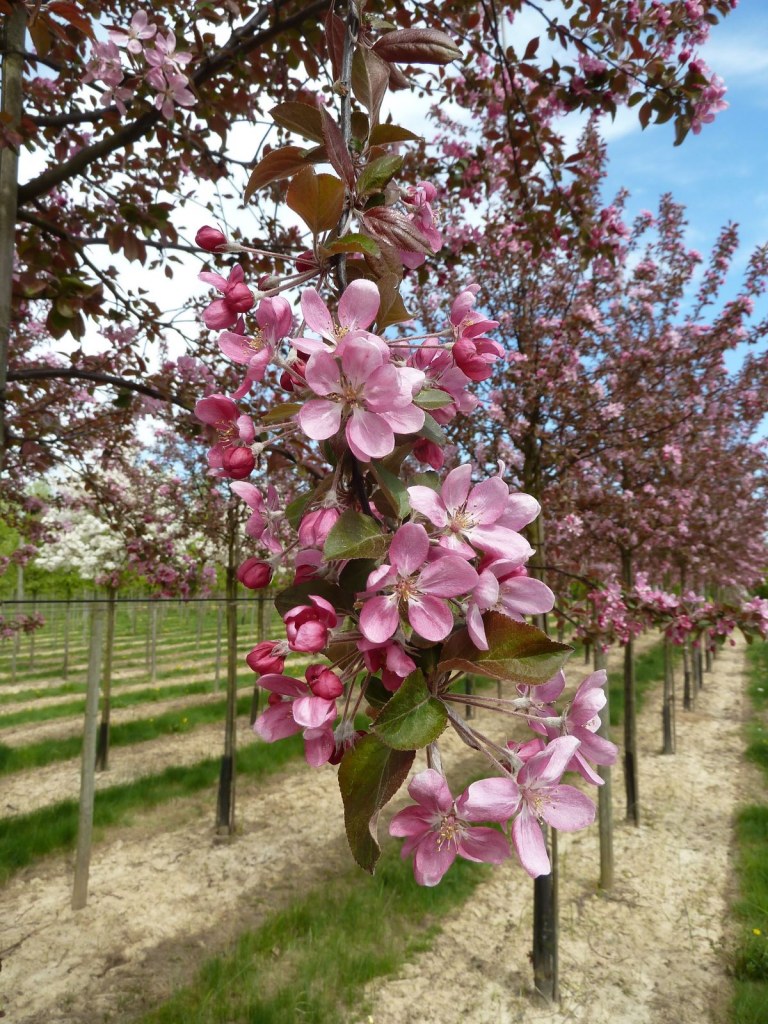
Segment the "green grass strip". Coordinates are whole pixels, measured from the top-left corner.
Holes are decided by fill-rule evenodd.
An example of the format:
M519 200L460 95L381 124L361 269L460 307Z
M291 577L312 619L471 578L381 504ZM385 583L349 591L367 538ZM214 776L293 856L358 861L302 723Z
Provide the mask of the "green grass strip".
M191 795L216 784L220 765L220 758L212 758L187 767L173 766L158 774L128 784L97 790L95 797L94 821L97 842L107 827L130 822L132 816L171 800ZM73 849L76 843L78 819L78 801L68 800L33 812L0 820L0 884L4 884L12 874L41 857L57 851ZM303 753L304 746L302 736L298 735L274 744L251 743L237 752L237 774L259 778L269 776Z
M357 1004L365 984L374 978L395 973L409 957L428 948L450 910L466 901L478 885L489 876L486 866L457 860L438 887L426 888L415 885L411 861L401 862L396 849L387 850L372 879L357 868L310 891L285 910L270 917L260 928L241 934L232 953L212 959L203 965L196 980L161 1006L140 1019L140 1024L256 1024L338 1024L352 1008L364 1013L368 1008Z
M110 746L121 746L148 741L164 735L189 732L198 726L223 720L226 701L223 699L203 705L194 705L145 719L114 725L110 728ZM82 735L61 739L51 739L15 748L0 743L0 775L37 767L79 756L82 748ZM251 706L251 694L238 698L237 709L238 716L248 714ZM243 677L239 685L247 683L250 679Z
M153 703L171 699L202 694L211 692L211 685L208 681L181 685L114 693L111 702L112 709L120 709L144 703ZM85 700L36 708L32 707L0 716L0 729L33 722L40 722L84 714L85 708Z
M743 807L736 818L737 863L740 897L733 907L733 913L739 923L739 939L731 955L731 968L734 990L730 1016L734 1024L764 1024L768 1019L768 805ZM748 691L753 703L753 717L747 728L748 744L745 756L760 768L768 780L768 743L765 738L768 724L768 642L751 644L746 655L749 672Z

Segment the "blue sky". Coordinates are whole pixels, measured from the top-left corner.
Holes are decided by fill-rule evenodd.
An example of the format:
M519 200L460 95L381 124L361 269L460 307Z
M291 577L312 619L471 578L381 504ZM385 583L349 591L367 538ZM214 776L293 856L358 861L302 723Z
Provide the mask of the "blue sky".
M741 246L733 270L742 270L753 248L768 241L768 45L768 2L764 0L741 0L739 7L714 29L701 54L712 69L724 79L728 88L725 98L731 105L697 135L690 133L681 146L674 148L672 123L640 130L634 111L621 110L614 125L606 121L603 132L608 142L609 173L604 192L607 199L623 186L632 192L627 211L633 215L645 208L655 210L660 195L668 191L688 209L688 242L706 257L722 225L733 220L740 225ZM739 277L734 273L728 283L728 298L738 287ZM762 311L768 314L768 299Z

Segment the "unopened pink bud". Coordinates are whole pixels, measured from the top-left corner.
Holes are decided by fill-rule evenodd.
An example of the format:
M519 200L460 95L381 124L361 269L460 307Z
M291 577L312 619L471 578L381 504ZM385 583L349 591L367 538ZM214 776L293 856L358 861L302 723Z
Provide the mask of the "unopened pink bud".
M255 458L249 448L242 447L224 449L222 460L222 469L225 474L235 480L242 480L247 478L251 473L255 467Z
M237 577L240 583L250 589L258 590L264 588L270 583L272 576L272 569L269 564L255 557L251 557L241 564L237 570Z
M303 547L321 548L332 528L340 517L340 511L336 508L321 508L308 513L302 518L298 531L299 540Z
M340 678L332 671L322 664L315 664L308 667L305 673L306 678L314 695L329 700L334 700L343 694L343 685Z
M195 241L200 248L210 252L216 252L222 246L228 245L228 238L219 230L210 226L204 226L196 232Z
M265 641L257 645L246 657L246 661L250 669L259 675L266 674L283 674L286 658L278 653L279 649L274 642Z

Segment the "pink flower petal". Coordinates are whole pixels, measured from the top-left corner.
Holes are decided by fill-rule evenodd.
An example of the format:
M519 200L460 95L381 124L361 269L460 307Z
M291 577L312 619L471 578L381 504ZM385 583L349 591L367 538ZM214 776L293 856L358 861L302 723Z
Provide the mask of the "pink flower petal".
M316 289L308 286L301 294L301 308L304 319L311 329L331 341L335 341L334 324L329 311Z
M429 551L429 540L426 530L422 525L413 523L406 523L397 530L390 545L389 556L390 563L395 567L402 576L408 576L416 572L419 567L426 561Z
M454 623L453 614L447 602L439 598L427 596L413 597L408 602L408 618L411 625L424 639L432 641L441 641L450 633Z
M458 854L469 861L496 864L501 863L510 856L510 849L506 837L496 829L483 827L473 827L466 832L459 842Z
M337 362L327 351L319 351L312 355L307 362L305 376L308 385L315 393L322 396L339 393L341 387L340 380L340 370Z
M546 791L546 795L541 802L540 815L549 825L562 831L574 831L585 828L593 823L595 819L596 808L591 799L574 787L569 785L552 786Z
M365 638L375 643L382 643L388 640L397 630L399 623L399 616L396 595L374 597L365 603L360 614L359 626Z
M464 559L456 555L448 554L428 564L421 573L419 579L419 590L441 598L453 597L470 592L477 586L479 577L475 569Z
M440 528L447 526L448 519L445 507L441 498L433 489L427 486L417 485L407 488L412 510L418 512L427 518L434 525Z
M453 799L447 783L443 775L434 769L429 768L414 776L408 787L408 793L420 806L436 814L447 814L453 806Z
M429 833L414 851L414 876L417 883L427 887L433 887L439 883L456 858L458 851L456 841L441 841L437 833Z
M453 513L463 505L467 499L469 493L471 478L471 466L467 464L454 469L447 475L442 487L442 499L449 513Z
M346 438L350 448L355 456L362 461L368 461L373 458L379 458L389 454L394 450L394 435L391 429L385 421L379 414L355 407L345 429Z
M490 524L496 522L504 512L509 494L508 487L498 475L483 481L472 488L466 503L467 512L475 523L482 525Z
M535 816L524 806L512 825L512 838L515 849L521 864L528 874L534 877L548 874L551 868L541 828Z
M340 324L351 329L364 329L369 327L376 318L380 304L380 296L377 286L370 280L360 279L350 283L341 296L338 306L338 314Z
M491 821L502 822L509 820L517 811L521 799L518 784L510 777L492 777L471 784L456 802L456 809L460 817L471 822Z
M298 422L304 432L311 438L315 440L323 440L331 437L338 432L341 422L342 408L340 404L326 399L313 399L304 404L298 414Z

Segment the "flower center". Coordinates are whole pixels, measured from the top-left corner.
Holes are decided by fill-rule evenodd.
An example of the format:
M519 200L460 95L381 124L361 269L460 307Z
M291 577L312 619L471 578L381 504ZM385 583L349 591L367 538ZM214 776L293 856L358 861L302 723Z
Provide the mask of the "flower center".
M442 816L439 826L437 844L439 850L445 843L454 843L457 847L466 830L466 824L453 813Z

